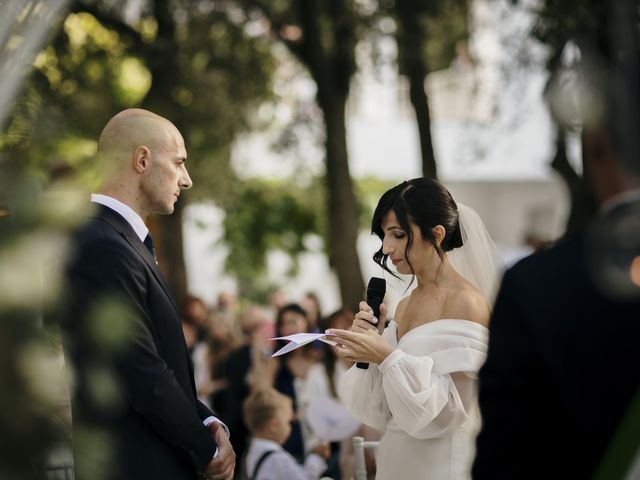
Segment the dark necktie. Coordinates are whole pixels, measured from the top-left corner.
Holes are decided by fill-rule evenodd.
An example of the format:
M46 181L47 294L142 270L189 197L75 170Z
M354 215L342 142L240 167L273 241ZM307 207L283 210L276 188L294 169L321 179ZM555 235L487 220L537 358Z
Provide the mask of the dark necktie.
M145 238L143 243L144 243L150 253L156 264L158 264L157 258L155 254L155 251L153 242L150 232Z

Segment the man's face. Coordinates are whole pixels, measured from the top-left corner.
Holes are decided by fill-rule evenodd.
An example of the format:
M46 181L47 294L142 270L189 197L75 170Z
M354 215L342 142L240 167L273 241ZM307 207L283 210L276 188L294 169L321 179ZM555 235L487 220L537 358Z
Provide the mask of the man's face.
M174 126L168 126L165 138L156 145L151 148L149 168L141 184L141 191L150 213L165 214L173 213L175 204L178 199L181 190L191 188L192 182L187 171L185 163L187 155L183 138Z

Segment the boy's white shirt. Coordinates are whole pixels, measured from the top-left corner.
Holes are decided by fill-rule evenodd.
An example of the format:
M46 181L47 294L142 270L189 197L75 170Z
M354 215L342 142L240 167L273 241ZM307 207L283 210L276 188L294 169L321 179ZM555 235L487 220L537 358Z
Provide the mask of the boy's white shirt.
M324 459L320 456L314 453L308 454L303 465L299 464L291 454L285 450L275 441L254 437L252 441L246 457L247 477L252 479L257 462L264 453L268 451L275 451L261 464L256 480L276 480L280 479L295 480L317 480L326 469L327 465Z

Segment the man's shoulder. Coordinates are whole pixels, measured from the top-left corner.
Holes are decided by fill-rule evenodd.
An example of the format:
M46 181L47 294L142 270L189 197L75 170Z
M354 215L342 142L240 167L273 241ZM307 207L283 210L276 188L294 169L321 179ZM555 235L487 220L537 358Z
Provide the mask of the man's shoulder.
M94 248L98 245L111 244L122 247L127 243L122 235L107 222L103 219L99 217L91 217L75 231L72 236L72 244L75 249L81 249Z
M537 252L523 259L518 262L506 272L505 276L512 278L530 278L537 275L552 274L555 276L577 270L581 267L584 245L584 239L581 237L575 237L570 239L562 240L552 246Z
M70 240L70 252L68 263L70 267L86 262L92 263L97 262L102 263L107 262L118 264L125 263L129 265L138 264L138 256L134 249L121 232L102 217L98 215L90 217L77 229L73 233Z

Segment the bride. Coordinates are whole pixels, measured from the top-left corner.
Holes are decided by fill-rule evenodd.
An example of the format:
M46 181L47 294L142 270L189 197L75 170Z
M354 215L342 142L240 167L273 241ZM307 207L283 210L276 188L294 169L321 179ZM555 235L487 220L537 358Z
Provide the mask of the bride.
M474 452L474 442L481 423L477 403L477 373L486 356L490 309L498 279L498 272L494 246L477 214L472 210L456 203L443 185L433 179L417 178L393 187L382 196L373 215L372 230L382 241L381 249L373 255L374 261L395 276L386 264L390 259L398 273L414 275L418 286L398 304L395 317L383 331L387 306L381 305L379 318L375 318L369 305L362 301L350 331L333 329L327 331L338 343L335 348L338 355L346 360L371 363L368 369L352 368L344 374L339 389L342 400L354 416L366 424L385 432L380 442L377 458L377 479L411 479L448 480L469 478Z

